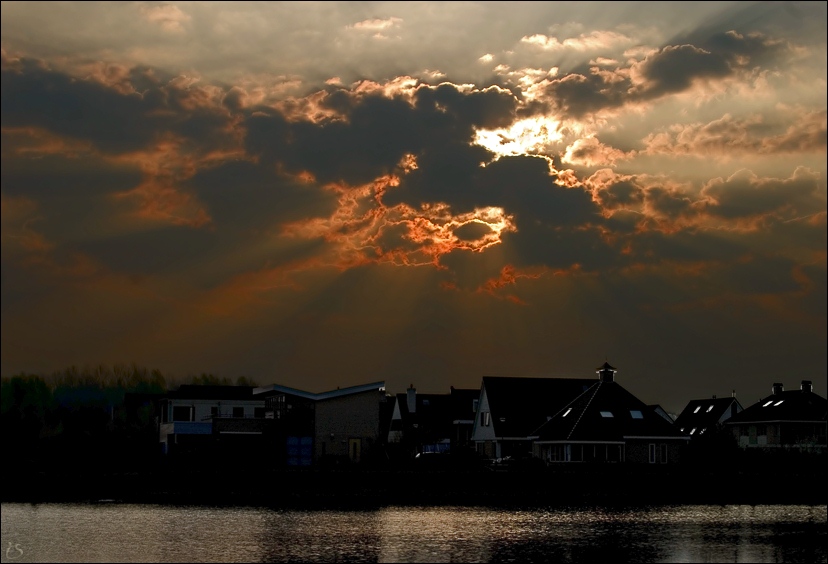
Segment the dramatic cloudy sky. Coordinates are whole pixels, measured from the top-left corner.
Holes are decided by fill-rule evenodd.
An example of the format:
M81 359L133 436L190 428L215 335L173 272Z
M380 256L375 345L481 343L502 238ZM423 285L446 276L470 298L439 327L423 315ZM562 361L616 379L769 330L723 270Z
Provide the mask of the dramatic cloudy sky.
M180 377L204 372L320 391L384 379L394 393L411 383L427 393L479 387L483 375L589 377L605 359L618 368L618 381L643 400L678 412L688 400L735 392L745 406L768 394L777 380L792 389L806 378L826 393L826 2L233 2L2 2L2 373L48 373L68 366L132 362Z

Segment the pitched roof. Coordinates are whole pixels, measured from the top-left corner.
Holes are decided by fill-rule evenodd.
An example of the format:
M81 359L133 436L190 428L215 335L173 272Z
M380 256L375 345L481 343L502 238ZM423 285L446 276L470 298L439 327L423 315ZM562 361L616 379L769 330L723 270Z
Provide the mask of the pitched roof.
M548 421L539 427L533 435L540 441L563 441L580 442L584 441L621 442L628 438L639 437L670 439L687 439L678 429L615 381L598 381L591 384L590 388L568 403Z
M284 393L316 401L324 400L354 394L369 391L384 391L386 384L382 381L365 384L318 393L304 391L277 384L273 384L269 386L255 388L252 393L262 398L261 394Z
M485 389L496 437L527 437L545 421L573 398L579 395L595 383L595 379L569 378L496 377L492 376L484 376L481 381Z
M729 419L725 424L730 424L781 421L826 421L826 406L828 400L811 391L798 390L779 391L760 400Z
M732 417L733 415L731 406L736 405L736 412L741 411L741 406L736 398L730 397L722 398L698 399L689 402L676 419L675 424L679 429L684 428L687 434L692 429L713 429L723 417L728 418Z

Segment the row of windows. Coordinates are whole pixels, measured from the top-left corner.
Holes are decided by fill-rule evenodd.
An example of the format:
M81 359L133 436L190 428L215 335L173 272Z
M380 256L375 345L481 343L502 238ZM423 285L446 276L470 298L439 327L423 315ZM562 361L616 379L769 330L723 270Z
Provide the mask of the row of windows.
M173 406L172 411L172 422L189 422L195 420L194 406ZM244 418L245 414L244 407L232 407L230 412L224 411L223 413L216 405L211 408L211 413L210 417L221 417ZM254 417L259 418L264 418L264 408L257 406L254 410Z

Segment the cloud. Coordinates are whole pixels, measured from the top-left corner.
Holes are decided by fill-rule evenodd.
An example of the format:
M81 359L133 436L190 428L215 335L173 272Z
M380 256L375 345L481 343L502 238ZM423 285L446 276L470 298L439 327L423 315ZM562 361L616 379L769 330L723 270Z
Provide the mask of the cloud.
M181 10L178 6L171 4L165 4L152 6L141 3L140 8L142 13L146 20L159 26L167 32L178 33L183 33L185 30L185 25L192 19L190 15Z
M807 111L794 114L795 124L769 123L761 114L753 114L739 119L730 114L708 123L676 124L661 132L649 134L644 140L645 152L651 154L711 156L724 159L746 154L780 154L809 152L824 153L826 146L826 111Z
M629 156L622 151L602 144L597 138L591 136L577 140L568 147L562 157L563 162L589 167L604 166L614 166L617 161L629 158Z
M800 167L795 170L792 176L786 179L762 178L747 170L738 171L726 179L719 178L709 181L701 190L702 199L698 203L699 208L709 214L727 219L754 218L758 216L773 215L781 218L788 219L819 212L825 210L824 181L816 172Z
M603 52L625 47L634 43L634 40L620 33L611 31L596 31L586 34L582 34L577 37L568 38L561 41L557 38L539 34L521 37L521 43L539 47L544 50L553 52L571 50L579 52L592 51Z

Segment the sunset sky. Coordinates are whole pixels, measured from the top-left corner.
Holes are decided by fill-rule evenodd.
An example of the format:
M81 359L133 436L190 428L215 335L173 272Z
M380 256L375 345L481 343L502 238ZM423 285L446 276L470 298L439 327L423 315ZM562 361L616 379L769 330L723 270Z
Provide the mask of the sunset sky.
M809 378L817 394L826 396L826 2L239 2L2 2L2 374L49 373L66 367L131 362L181 377L204 372L318 391L384 380L390 392L402 392L411 382L423 393L479 387L483 376L592 377L605 359L618 368L617 381L644 401L676 413L690 400L735 392L745 407L768 394L774 381L793 389Z

